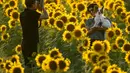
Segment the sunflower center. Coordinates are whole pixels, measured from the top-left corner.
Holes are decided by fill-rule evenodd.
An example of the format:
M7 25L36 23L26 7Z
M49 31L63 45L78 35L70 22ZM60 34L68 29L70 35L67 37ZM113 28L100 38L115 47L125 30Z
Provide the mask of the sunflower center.
M6 4L5 7L5 9L9 8L9 4Z
M21 73L22 72L20 68L14 68L13 73Z
M71 21L69 22L76 22L76 19L73 17L72 16L69 20Z
M65 24L67 21L67 17L66 16L62 16L61 19Z
M119 73L117 71L113 71L110 73Z
M84 42L84 46L88 46L88 40L85 40Z
M23 49L20 47L18 47L17 50L19 52Z
M127 30L130 31L130 26L128 26Z
M54 57L58 55L58 52L56 51L52 51L50 55L52 57Z
M67 30L69 31L73 31L75 29L74 25L71 24L67 26Z
M124 19L126 18L126 14L125 13L121 13L121 18Z
M69 33L68 32L65 36L65 38L70 39L71 39L71 34Z
M52 17L49 22L50 22L51 25L54 25L54 21L55 21Z
M112 2L111 2L109 7L112 8L114 3Z
M56 18L56 17L61 15L61 13L57 12L59 13L55 13L54 17Z
M114 50L118 49L117 45L115 43L113 46L113 49L116 49Z
M114 32L112 31L111 30L108 34L108 35L111 39L114 35Z
M97 69L96 68L95 73L102 73L101 69Z
M59 61L59 67L61 70L65 68L66 67L66 63L63 61Z
M102 48L101 44L95 44L94 49L96 52L100 52L102 49Z
M19 16L17 12L13 12L12 18L13 16L14 19L18 19L18 15Z
M81 28L85 27L85 26L84 22L82 25L81 23Z
M14 6L15 4L16 3L12 0L11 2L10 0L10 6Z
M6 28L7 27L2 27L2 31L4 31Z
M53 14L53 12L50 12L49 15L51 18Z
M76 37L81 37L81 35L82 35L80 30L75 30L75 33L74 33Z
M83 4L79 4L78 6L78 10L81 11L83 11L85 8Z
M83 46L80 46L79 49L80 52L83 52L84 50Z
M47 59L43 56L41 56L41 58L40 56L38 60L41 65L43 61L43 60Z
M59 28L63 28L63 22L59 21L57 21L57 25Z
M11 68L10 63L6 63L6 65L5 66L8 71L10 68Z
M130 44L125 44L124 46L124 50L127 51L129 51L130 49Z
M116 35L119 36L121 34L119 30L116 30Z
M3 38L6 39L9 37L5 34L4 36L3 34Z
M120 13L124 10L122 8L118 8L117 10L117 14L122 14Z
M12 58L11 60L13 63L18 61L17 60L16 58Z
M49 66L51 70L55 71L57 69L57 65L55 61L50 61Z

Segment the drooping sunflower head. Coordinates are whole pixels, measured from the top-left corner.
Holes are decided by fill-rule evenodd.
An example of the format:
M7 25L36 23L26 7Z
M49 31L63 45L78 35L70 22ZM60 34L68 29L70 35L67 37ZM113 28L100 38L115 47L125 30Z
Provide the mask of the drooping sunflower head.
M64 26L64 22L61 20L56 20L54 24L54 25L56 28L56 29L60 31L61 30L63 30Z
M92 73L104 73L102 68L98 66L95 66L92 71Z
M55 59L58 58L62 57L62 52L61 54L58 48L53 48L53 49L49 51L49 53L50 57Z
M66 24L65 29L68 31L73 32L75 28L75 23L71 22L70 22Z
M7 26L3 24L3 25L0 26L0 30L1 32L5 32L7 30Z
M10 36L9 33L3 33L1 37L2 42L3 41L8 40Z
M127 54L126 52L125 60L129 65L130 63L130 52L128 52Z
M86 50L83 46L82 44L78 44L77 49L78 52L82 54L85 50L86 52Z
M11 16L11 12L12 12L14 8L11 7L5 10L5 14L8 18L9 17Z
M64 31L63 35L61 36L63 36L63 40L69 42L71 42L73 37L71 32L67 31Z
M91 57L90 61L91 61L93 65L95 65L99 62L97 60L99 56L99 53L95 52L97 53L92 53L94 54L90 55Z
M24 68L20 65L15 65L11 67L10 72L11 73L24 73Z
M83 47L87 49L91 48L90 47L90 38L89 37L85 37L83 40Z
M19 44L15 47L15 51L17 54L21 54L22 50L21 44L20 46Z
M94 41L91 47L92 50L96 52L100 53L104 52L104 44L103 46L102 41Z
M115 41L115 42L118 47L122 47L123 45L126 41L127 40L123 38L125 37L119 36L118 36Z
M88 33L88 31L86 27L84 27L80 29L84 32L83 33L85 37Z
M6 60L5 66L6 72L10 72L9 71L13 65L13 64L10 60Z
M4 3L6 4L3 4L3 9L4 11L8 8L10 7L8 3Z
M5 69L5 63L3 62L1 63L0 64L0 69Z
M47 55L43 54L44 55L38 54L35 58L36 63L38 67L41 67L43 62L46 58L46 56Z

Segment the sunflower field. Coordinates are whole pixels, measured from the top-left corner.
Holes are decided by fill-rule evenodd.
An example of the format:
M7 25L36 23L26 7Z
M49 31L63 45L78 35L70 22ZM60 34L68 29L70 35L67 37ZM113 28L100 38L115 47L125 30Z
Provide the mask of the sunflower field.
M130 0L44 0L45 8L47 11L49 15L49 19L45 20L42 20L42 23L40 28L39 29L39 40L40 40L38 44L38 53L33 52L32 56L33 58L29 58L31 63L34 63L35 65L32 69L34 73L130 73L130 4ZM25 0L0 0L0 73L24 73L25 68L22 53L21 43L22 39L22 29L20 23L19 16L22 11L23 11L25 7L26 9ZM86 20L92 17L88 12L87 7L87 6L91 4L92 3L97 3L99 7L105 6L104 7L104 15L109 18L112 22L112 27L107 29L106 32L106 40L102 41L97 41L93 42L92 46L90 46L90 40L91 40L87 35L88 31L86 28ZM37 12L41 13L41 12L37 10ZM31 72L26 72L29 73Z

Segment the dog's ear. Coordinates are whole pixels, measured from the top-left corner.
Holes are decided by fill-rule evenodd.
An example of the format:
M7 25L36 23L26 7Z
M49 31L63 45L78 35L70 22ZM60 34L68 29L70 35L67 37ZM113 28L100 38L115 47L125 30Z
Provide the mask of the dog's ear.
M103 6L100 11L103 15L104 7L105 6Z

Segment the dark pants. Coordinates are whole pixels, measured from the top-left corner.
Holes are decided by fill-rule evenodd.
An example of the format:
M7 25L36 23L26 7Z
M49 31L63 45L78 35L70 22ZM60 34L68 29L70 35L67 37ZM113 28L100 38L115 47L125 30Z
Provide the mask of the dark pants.
M28 63L31 61L27 58L33 58L32 55L33 52L36 52L37 54L37 43L33 42L28 42L22 41L22 45L21 43L22 49L22 53L24 58L25 66L27 66L31 67L31 63Z

